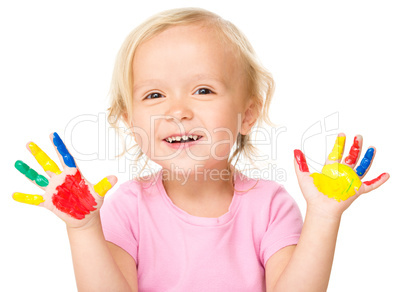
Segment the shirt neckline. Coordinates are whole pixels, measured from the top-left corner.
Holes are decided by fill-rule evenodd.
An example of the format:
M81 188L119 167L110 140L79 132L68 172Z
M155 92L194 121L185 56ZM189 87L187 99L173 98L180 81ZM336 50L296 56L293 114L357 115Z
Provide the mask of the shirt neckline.
M240 177L245 175L240 173L236 170L234 174L234 182L235 188L231 203L227 212L219 217L214 218L210 217L200 217L192 215L183 210L173 203L166 191L163 185L161 172L160 170L156 178L156 184L160 194L168 208L178 217L182 220L190 224L200 226L218 226L223 225L229 222L233 218L237 211L239 207L241 199L241 196L245 194L243 191L236 190L237 187L245 185Z

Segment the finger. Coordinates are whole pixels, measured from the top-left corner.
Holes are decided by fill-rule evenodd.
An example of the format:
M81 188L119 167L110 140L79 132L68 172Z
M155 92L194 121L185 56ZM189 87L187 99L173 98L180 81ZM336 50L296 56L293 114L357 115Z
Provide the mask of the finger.
M364 188L363 192L366 193L371 191L377 188L386 182L390 177L391 176L387 173L382 173L381 175L374 179L369 181L364 181L363 184Z
M295 148L294 153L294 166L296 174L297 179L300 187L306 183L311 180L310 175L309 169L304 155L302 151Z
M61 172L56 163L51 159L50 159L48 155L34 143L32 142L31 142L27 144L27 148L50 177L52 177L54 173L55 174L60 174Z
M362 179L368 171L372 163L375 156L375 152L376 152L374 147L370 147L366 152L363 158L360 163L360 165L356 168L356 172L359 176L361 180Z
M49 183L49 182L46 177L43 176L39 174L22 161L18 160L19 161L16 161L14 165L17 170L23 174L30 180L42 189L45 190L45 188Z
M344 160L343 164L344 164L354 169L355 166L360 157L363 143L363 138L361 135L357 135L354 137L354 141L353 144L350 149L349 154Z
M336 139L335 143L331 152L328 156L327 160L325 164L331 164L337 162L339 163L341 160L343 155L345 142L346 138L344 133L339 133Z
M305 172L309 173L309 169L304 155L302 151L297 149L295 149L294 152L294 156L297 163L298 167L301 172Z
M107 192L116 184L117 180L118 179L114 176L108 176L106 177L96 184L94 185L94 189L97 194L102 197L104 197Z
M13 198L15 201L27 204L34 205L39 205L44 202L43 196L39 195L26 194L24 193L15 192L14 194L13 192Z
M64 143L56 132L55 132L50 135L53 144L57 151L56 151L62 164L63 164L63 168L65 167L76 168L76 165L74 159L69 152L66 147Z

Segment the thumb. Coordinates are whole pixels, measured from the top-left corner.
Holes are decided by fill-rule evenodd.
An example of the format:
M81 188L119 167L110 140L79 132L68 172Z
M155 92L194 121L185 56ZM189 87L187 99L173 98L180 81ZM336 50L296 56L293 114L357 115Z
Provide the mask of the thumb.
M310 176L309 169L304 155L302 151L298 149L295 149L294 152L294 165L297 178L300 186L301 184L301 183L305 177Z
M117 183L117 177L113 175L109 176L108 176L103 179L93 186L96 193L98 193L99 196L104 197L107 192Z
M299 175L301 171L302 172L306 172L309 173L309 169L304 155L302 151L298 149L295 149L294 152L295 162L295 166L296 174Z

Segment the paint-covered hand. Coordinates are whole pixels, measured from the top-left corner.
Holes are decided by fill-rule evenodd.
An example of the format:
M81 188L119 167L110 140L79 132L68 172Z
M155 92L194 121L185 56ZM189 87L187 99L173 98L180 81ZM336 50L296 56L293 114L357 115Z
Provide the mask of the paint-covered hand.
M83 227L97 214L102 204L106 192L116 184L117 180L116 176L107 176L95 185L91 184L84 178L71 155L57 133L51 133L50 138L58 155L63 171L61 171L55 162L33 142L27 143L27 148L46 172L49 178L39 174L23 162L19 160L15 162L15 167L31 181L45 192L43 195L19 193L17 192L13 194L13 199L19 202L45 207L53 212L65 222L68 227Z
M341 162L343 155L346 137L344 133L339 133L332 151L329 155L321 173L310 173L306 161L304 154L299 150L294 150L294 164L299 185L304 196L307 202L307 207L317 210L323 211L328 215L340 216L351 204L354 200L362 194L367 193L377 188L387 181L390 177L388 173L384 173L370 181L361 181L368 171L373 161L376 150L374 147L369 147L359 166L355 169L361 153L363 139L361 135L355 136L353 144L347 157Z

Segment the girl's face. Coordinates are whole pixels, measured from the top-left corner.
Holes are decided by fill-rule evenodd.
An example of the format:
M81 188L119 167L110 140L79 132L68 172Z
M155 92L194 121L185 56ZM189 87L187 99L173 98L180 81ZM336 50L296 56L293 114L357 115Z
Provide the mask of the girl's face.
M246 111L250 104L246 86L246 78L239 62L230 49L222 44L213 30L196 25L171 27L143 43L137 48L133 63L134 82L133 93L133 117L132 124L136 140L142 150L151 160L168 169L174 165L174 171L188 171L217 168L222 169L226 168L230 151L236 140L238 133L246 134L251 127L250 111ZM202 138L194 142L169 143L164 139L183 135L201 135Z

